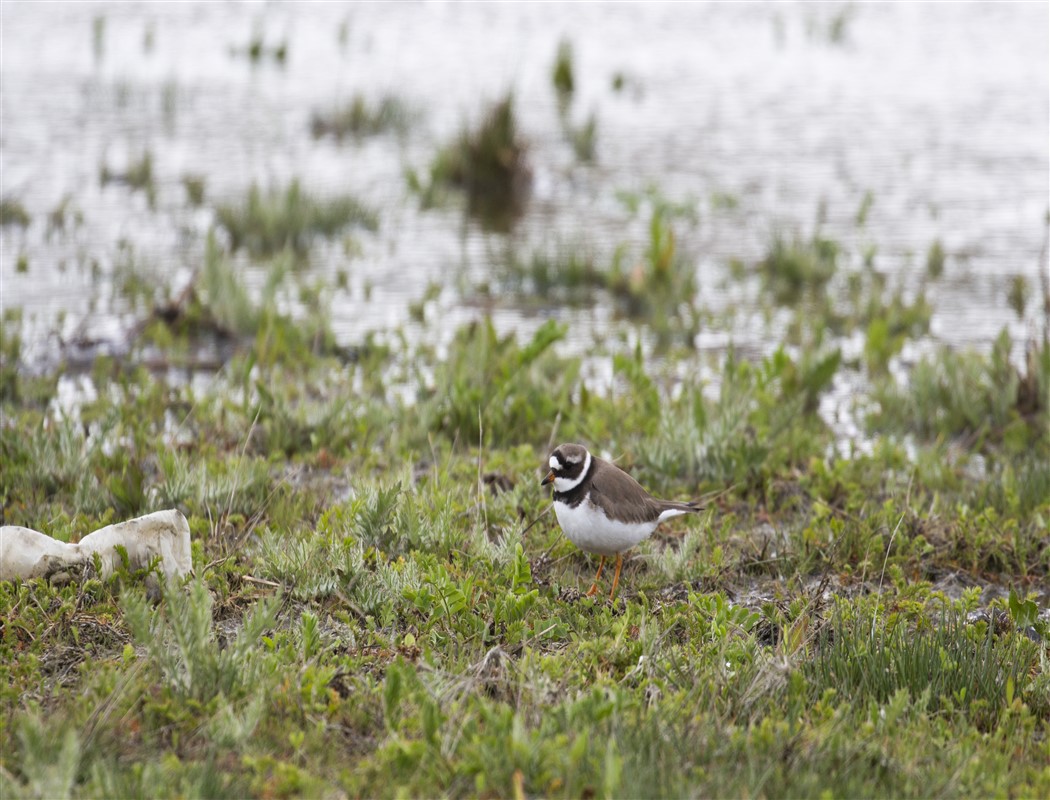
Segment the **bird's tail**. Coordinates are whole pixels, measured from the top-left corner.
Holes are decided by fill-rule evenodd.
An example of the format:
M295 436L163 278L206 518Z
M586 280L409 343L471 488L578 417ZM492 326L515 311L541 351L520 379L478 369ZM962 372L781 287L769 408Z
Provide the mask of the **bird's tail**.
M680 516L688 513L701 511L704 507L695 502L660 501L660 505L661 511L658 518L658 522L663 522L674 517Z
M703 510L706 506L699 502L661 501L661 507L663 511L677 511L681 513L699 512Z

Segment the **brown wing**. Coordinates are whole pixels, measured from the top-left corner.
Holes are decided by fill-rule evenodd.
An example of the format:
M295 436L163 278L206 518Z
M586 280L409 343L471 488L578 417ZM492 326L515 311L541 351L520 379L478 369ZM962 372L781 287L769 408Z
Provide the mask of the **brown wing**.
M592 456L597 461L590 483L590 500L608 513L611 506L616 504L616 516L626 522L634 523L651 522L655 521L664 507L663 503L650 496L646 490L631 476L611 463Z

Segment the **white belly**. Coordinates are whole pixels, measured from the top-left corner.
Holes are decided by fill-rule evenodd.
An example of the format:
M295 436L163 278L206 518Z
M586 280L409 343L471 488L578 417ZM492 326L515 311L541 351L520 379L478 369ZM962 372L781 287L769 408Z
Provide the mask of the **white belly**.
M649 536L659 523L624 523L609 519L601 509L586 499L574 508L562 502L554 502L554 509L560 525L566 535L576 546L585 551L606 556L611 556L631 548Z

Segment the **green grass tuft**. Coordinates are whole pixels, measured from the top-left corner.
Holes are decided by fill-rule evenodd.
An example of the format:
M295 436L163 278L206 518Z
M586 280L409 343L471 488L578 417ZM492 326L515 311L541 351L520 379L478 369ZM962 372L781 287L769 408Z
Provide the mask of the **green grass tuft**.
M462 191L466 194L468 212L487 228L498 231L508 231L524 211L531 186L531 170L527 144L519 131L513 96L509 94L489 108L475 129L463 129L456 141L442 150L431 165L429 187L420 188L425 200L430 199L445 185Z
M837 271L840 246L834 241L816 234L807 239L796 237L790 239L778 233L773 239L767 254L758 266L765 288L778 305L794 305L804 298L816 298L822 295L828 283Z
M30 223L31 219L29 214L20 201L10 198L3 198L0 202L0 227L14 226L27 227Z
M237 205L220 205L215 213L219 224L229 235L233 249L245 248L255 257L270 257L287 249L300 258L306 256L314 240L319 237L330 237L350 226L358 226L374 231L378 226L377 214L349 194L328 199L317 199L303 190L298 181L293 181L286 189L264 192L253 184L244 203Z
M407 134L416 116L400 98L388 95L382 97L375 103L371 103L363 96L358 94L348 103L329 112L315 112L311 119L311 133L316 138L330 136L339 141L351 137L357 139L378 135L390 132L400 136Z

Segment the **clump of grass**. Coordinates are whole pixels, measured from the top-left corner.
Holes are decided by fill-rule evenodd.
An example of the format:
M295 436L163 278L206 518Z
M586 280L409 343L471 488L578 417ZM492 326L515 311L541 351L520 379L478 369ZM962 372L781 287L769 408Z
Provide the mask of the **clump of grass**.
M576 86L572 44L567 40L563 40L559 43L551 76L551 80L557 96L559 120L564 138L571 146L578 160L582 162L591 162L595 159L597 136L597 116L592 112L583 124L577 125L572 122L569 112Z
M553 422L567 405L578 374L579 362L555 358L551 347L565 335L565 329L552 320L542 325L526 345L520 346L513 335L499 337L490 319L468 325L458 332L446 360L437 366L432 385L422 389L424 419L429 430L466 442L478 442L483 432L485 442L492 445L547 441Z
M277 44L268 44L261 30L256 30L252 35L247 45L241 50L232 49L231 51L235 56L239 53L245 55L253 65L259 64L264 60L269 60L281 67L286 64L288 53L287 41L283 41Z
M836 242L816 234L806 240L797 236L788 238L778 232L774 237L767 253L758 266L765 287L778 305L792 306L804 298L818 298L837 271L840 248Z
M806 19L806 30L811 39L826 41L830 45L842 46L848 43L849 37L849 27L856 11L849 3L835 9L830 13L810 13Z
M688 213L687 207L678 208L654 196L644 206L649 210L648 238L641 249L631 243L623 243L615 252L608 266L600 265L596 257L584 248L559 246L534 250L524 259L512 248L508 249L499 276L503 287L529 300L537 297L545 303L562 302L573 304L593 303L602 291L612 298L618 313L623 317L648 323L656 335L659 347L664 348L676 340L690 345L697 326L695 266L679 246L674 219ZM644 213L642 200L632 207L632 214Z
M174 697L183 701L193 700L205 703L219 697L234 702L266 689L266 679L273 674L272 656L261 643L262 635L274 626L277 607L277 597L260 603L244 616L244 624L228 645L219 644L213 625L213 599L205 583L199 579L189 583L188 592L174 586L165 592L164 608L151 608L143 594L134 590L123 593L121 603L128 625L137 641L147 650L152 665Z
M671 220L673 214L667 207L657 203L652 206L648 228L648 239L642 252L636 255L628 246L617 249L608 278L608 286L623 313L629 318L645 320L656 334L659 348L664 348L677 339L690 347L698 327L695 300L697 288L695 266L678 244L678 238Z
M928 333L932 309L922 285L910 299L902 285L890 286L885 275L866 265L862 269L850 272L844 282L828 280L828 285L817 292L794 285L781 287L783 299L793 297L796 290L805 292L798 298L805 304L806 313L795 315L789 323L786 336L788 341L805 345L809 341L820 344L828 331L840 336L859 331L865 334L864 362L872 374L884 374L892 358L898 354L907 340L921 337ZM826 246L829 251L841 252L841 246L833 241Z
M712 209L718 211L734 211L738 209L740 204L740 199L736 194L726 191L713 191L710 197L710 204Z
M418 187L426 200L432 200L435 192L444 185L461 190L466 194L468 212L491 230L508 231L524 211L531 185L531 168L529 164L528 145L519 131L513 96L509 94L487 111L475 129L464 129L455 142L442 149L430 167L430 187Z
M257 302L252 297L234 265L223 254L216 241L214 235L210 235L206 244L204 260L199 282L200 300L209 315L220 328L238 336L255 335L261 320L261 309L273 309L277 293L287 274L288 262L277 258L272 262L261 296Z
M138 343L160 349L172 363L195 363L194 353L203 348L207 359L224 361L250 343L254 357L261 364L308 361L317 356L338 354L340 350L331 329L329 308L325 299L319 295L309 304L314 312L302 319L295 319L283 307L290 289L289 280L295 273L295 259L288 251L267 262L265 281L257 294L250 291L236 265L219 245L213 231L207 239L201 269L175 300L155 306L150 317L141 324Z
M960 614L949 612L931 625L920 623L916 630L904 620L878 625L866 614L849 621L837 620L817 640L818 657L806 662L816 702L828 686L856 703L898 704L898 694L903 693L912 705L912 713L958 711L968 716L980 730L991 730L1009 704L1008 693L1019 697L1024 693L1035 658L1035 644L1020 636L998 638L994 625L970 626Z
M926 273L930 278L935 280L941 277L943 274L947 256L941 241L938 239L932 242L927 252L926 259Z
M99 453L95 441L89 440L83 431L67 421L49 420L45 423L37 415L36 420L39 430L30 435L16 435L16 431L5 429L0 432L0 447L4 455L5 471L3 492L8 498L18 496L26 504L38 504L56 496L68 499L79 511L96 508L108 500L107 494L89 465L100 465L98 459Z
M607 272L599 267L595 258L586 248L557 245L541 249L535 249L523 258L514 247L509 247L503 260L500 277L503 287L525 298L538 297L544 304L565 303L576 305L594 302L596 293L609 287L609 277Z
M911 432L928 439L940 436L963 437L980 448L1002 442L1021 448L1047 444L1047 386L1050 381L1050 349L1045 343L1030 346L1024 374L1010 360L1012 341L1004 329L988 355L971 351L957 352L945 348L935 355L922 359L910 373L905 387L890 381L876 387L874 394L878 409L869 417L869 426L876 431Z
M890 360L901 351L907 339L920 337L928 333L932 310L923 292L919 292L910 303L904 299L903 293L899 288L887 301L879 287L879 282L864 281L871 287L864 293L863 300L854 293L854 298L864 304L859 309L855 306L853 319L857 325L866 325L864 355L869 372L882 375L887 371Z
M797 363L780 348L757 368L729 353L722 368L722 382L717 400L706 399L701 386L688 385L676 400L660 404L650 379L642 372L640 360L616 359L617 370L644 400L635 403L639 409L649 409L632 420L629 429L640 432L629 438L630 449L646 453L647 468L653 470L652 480L660 480L661 475L674 475L692 482L705 482L716 486L734 483L744 488L764 487L776 474L823 454L830 440L829 432L817 413L820 396L827 391L842 360L838 350L825 354L808 353Z
M130 162L125 172L116 172L104 163L100 169L100 183L104 186L112 182L125 184L134 190L144 191L151 209L156 205L156 184L153 169L153 160L152 153L146 150L138 160Z
M26 796L45 798L71 797L76 784L76 778L81 756L82 744L76 730L69 726L49 725L39 716L34 715L24 718L18 728L21 771L25 778L24 785ZM3 785L8 785L9 778L5 775Z
M187 195L187 199L191 206L199 207L203 204L205 196L206 180L204 176L193 174L185 174L182 179L182 183Z
M257 185L252 186L245 201L239 205L226 204L218 207L216 213L218 223L228 233L233 249L246 248L253 256L268 257L288 249L299 257L305 257L315 237L331 236L348 227L356 225L374 231L378 226L377 214L353 196L344 195L328 199L316 198L303 190L296 179L286 189L263 192Z
M155 190L152 154L148 150L142 154L140 159L131 163L123 178L131 188L146 191L151 197Z
M57 233L63 233L67 231L72 220L72 226L80 226L83 222L83 212L78 208L73 208L71 195L65 195L47 216L47 223L46 234L48 238Z
M415 116L400 98L390 95L384 96L376 103L370 103L363 95L358 94L348 103L329 112L315 111L311 119L311 132L315 139L330 136L340 141L348 137L361 138L392 132L400 136L407 134Z
M595 159L597 148L597 119L595 114L591 113L582 125L575 125L566 117L562 120L563 131L572 148L578 160L582 162L591 162Z
M137 255L131 242L122 239L118 244L113 257L112 273L113 277L112 286L114 296L129 304L133 310L141 305L151 303L157 291L157 285L151 269Z
M559 42L554 64L551 73L551 82L561 102L567 102L573 94L575 89L575 81L573 59L573 51L571 42L563 39Z
M0 401L8 402L20 400L19 391L20 384L18 367L21 359L22 345L21 331L22 319L22 309L18 307L11 308L4 308L0 320Z
M873 192L868 190L862 199L855 216L855 222L858 227L865 227L871 210L874 205L875 199Z
M29 214L22 203L16 199L8 198L3 198L0 202L0 227L14 226L27 227L30 223L31 219Z
M1007 299L1008 303L1017 316L1019 320L1023 320L1024 318L1030 292L1030 288L1027 280L1024 275L1016 275L1011 278L1007 292Z

